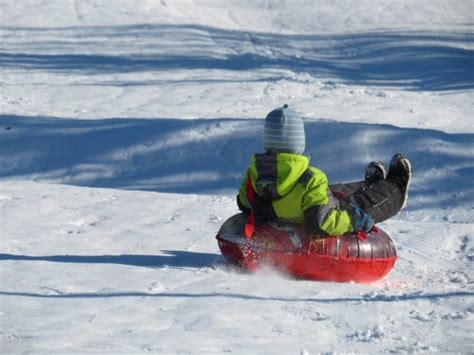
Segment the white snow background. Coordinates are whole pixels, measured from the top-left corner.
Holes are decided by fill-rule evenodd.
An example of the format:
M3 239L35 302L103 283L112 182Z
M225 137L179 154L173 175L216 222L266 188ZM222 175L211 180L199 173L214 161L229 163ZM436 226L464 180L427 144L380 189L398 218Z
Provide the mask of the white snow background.
M330 1L154 0L1 0L0 13L0 352L4 354L37 353L72 353L285 354L405 352L448 352L469 353L473 351L474 169L474 0L444 0L397 1L389 0ZM229 267L221 257L214 237L221 224L237 211L234 197L251 152L263 151L260 139L264 115L287 102L306 118L307 152L333 183L361 179L366 164L375 158L388 162L393 153L401 152L411 159L414 171L408 209L381 225L395 239L400 259L384 280L370 285L294 280L269 269L253 275Z

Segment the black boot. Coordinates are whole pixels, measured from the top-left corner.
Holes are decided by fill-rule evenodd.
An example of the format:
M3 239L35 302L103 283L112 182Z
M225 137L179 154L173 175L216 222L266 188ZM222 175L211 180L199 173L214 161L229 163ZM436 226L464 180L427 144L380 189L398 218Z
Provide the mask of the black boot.
M412 175L412 170L410 161L401 154L395 154L390 161L390 165L389 170L387 176L387 180L389 180L396 184L400 189L403 195L403 201L401 209L405 208L407 204L408 196L408 188L411 181Z
M379 180L384 179L385 179L386 175L386 174L383 163L379 161L371 161L367 166L365 173L365 182L369 185L373 184Z

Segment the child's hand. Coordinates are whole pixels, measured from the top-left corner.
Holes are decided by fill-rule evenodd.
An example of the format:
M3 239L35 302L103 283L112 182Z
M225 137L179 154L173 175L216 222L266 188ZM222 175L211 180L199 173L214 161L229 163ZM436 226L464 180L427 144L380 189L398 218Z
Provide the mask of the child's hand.
M352 217L353 221L353 227L354 231L363 230L366 232L370 232L374 224L374 221L372 217L359 207L353 204L351 204L351 208L349 211Z

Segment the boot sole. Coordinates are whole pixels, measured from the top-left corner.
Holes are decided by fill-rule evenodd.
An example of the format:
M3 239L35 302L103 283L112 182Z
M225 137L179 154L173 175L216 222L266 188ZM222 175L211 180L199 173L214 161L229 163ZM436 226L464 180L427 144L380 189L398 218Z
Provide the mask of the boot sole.
M411 164L409 160L405 158L404 158L399 161L403 164L404 164L408 171L409 171L408 178L405 189L403 201L401 209L403 209L407 206L408 198L408 192L409 186L411 182L412 178L412 169Z

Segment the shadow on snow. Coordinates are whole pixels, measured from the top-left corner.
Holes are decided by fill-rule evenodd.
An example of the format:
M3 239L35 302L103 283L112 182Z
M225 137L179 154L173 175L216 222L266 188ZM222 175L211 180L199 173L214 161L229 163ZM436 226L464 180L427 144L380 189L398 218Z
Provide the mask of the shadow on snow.
M474 41L474 33L378 31L339 35L297 35L235 31L199 25L145 25L107 27L33 28L4 27L0 29L17 38L26 38L18 43L6 43L0 55L0 67L16 70L79 72L87 75L149 71L165 71L211 69L238 71L249 71L265 69L284 70L308 74L318 78L334 78L347 84L392 86L418 90L458 90L474 88L474 51L469 49ZM117 48L125 48L132 54L117 52ZM126 85L130 83L118 81L115 85Z
M0 179L32 179L38 181L70 184L81 186L132 189L179 193L211 193L236 192L252 153L264 151L261 144L262 120L250 119L209 119L193 120L171 119L120 119L84 120L44 117L0 116ZM360 180L368 162L372 160L381 160L387 163L394 153L400 152L409 157L414 168L414 179L411 186L411 195L418 198L408 208L440 207L471 205L473 197L474 161L472 157L474 134L450 134L438 131L369 124L306 119L307 146L306 153L312 157L311 163L327 173L330 183L335 183Z
M216 254L171 250L160 251L165 255L96 255L92 256L84 255L64 255L42 256L12 255L14 254L0 254L0 261L12 260L15 261L38 261L64 263L95 264L112 264L133 266L142 267L152 267L159 268L163 267L184 268L196 268L211 267L217 263L220 259L220 255Z
M127 291L121 292L112 292L68 293L46 294L31 292L18 292L0 291L0 297L25 297L49 299L67 299L82 298L86 299L105 298L145 297L164 298L185 298L189 299L198 298L223 298L236 299L240 301L266 301L289 302L310 302L326 304L339 303L359 302L376 303L387 303L426 300L434 301L455 298L473 297L474 293L466 291L456 291L441 293L420 293L396 295L379 295L375 297L352 297L330 298L314 298L316 297L304 298L276 297L223 292L199 293L160 292L160 293Z
M77 298L110 298L133 297L180 298L227 298L245 300L276 301L289 302L287 301L302 302L331 303L362 302L391 302L425 300L433 300L474 296L474 292L462 291L457 291L442 293L420 293L396 295L385 295L337 298L326 299L322 298L299 298L273 297L222 292L202 293L161 292L157 293L131 291L117 292L64 293L48 294L29 292L18 292L0 291L0 296L25 297L58 299ZM144 267L161 267L192 268L213 267L221 257L216 254L172 250L174 251L161 251L166 255L98 255L94 256L76 255L36 256L5 254L0 254L0 261L37 261L67 263L106 264L113 264Z

